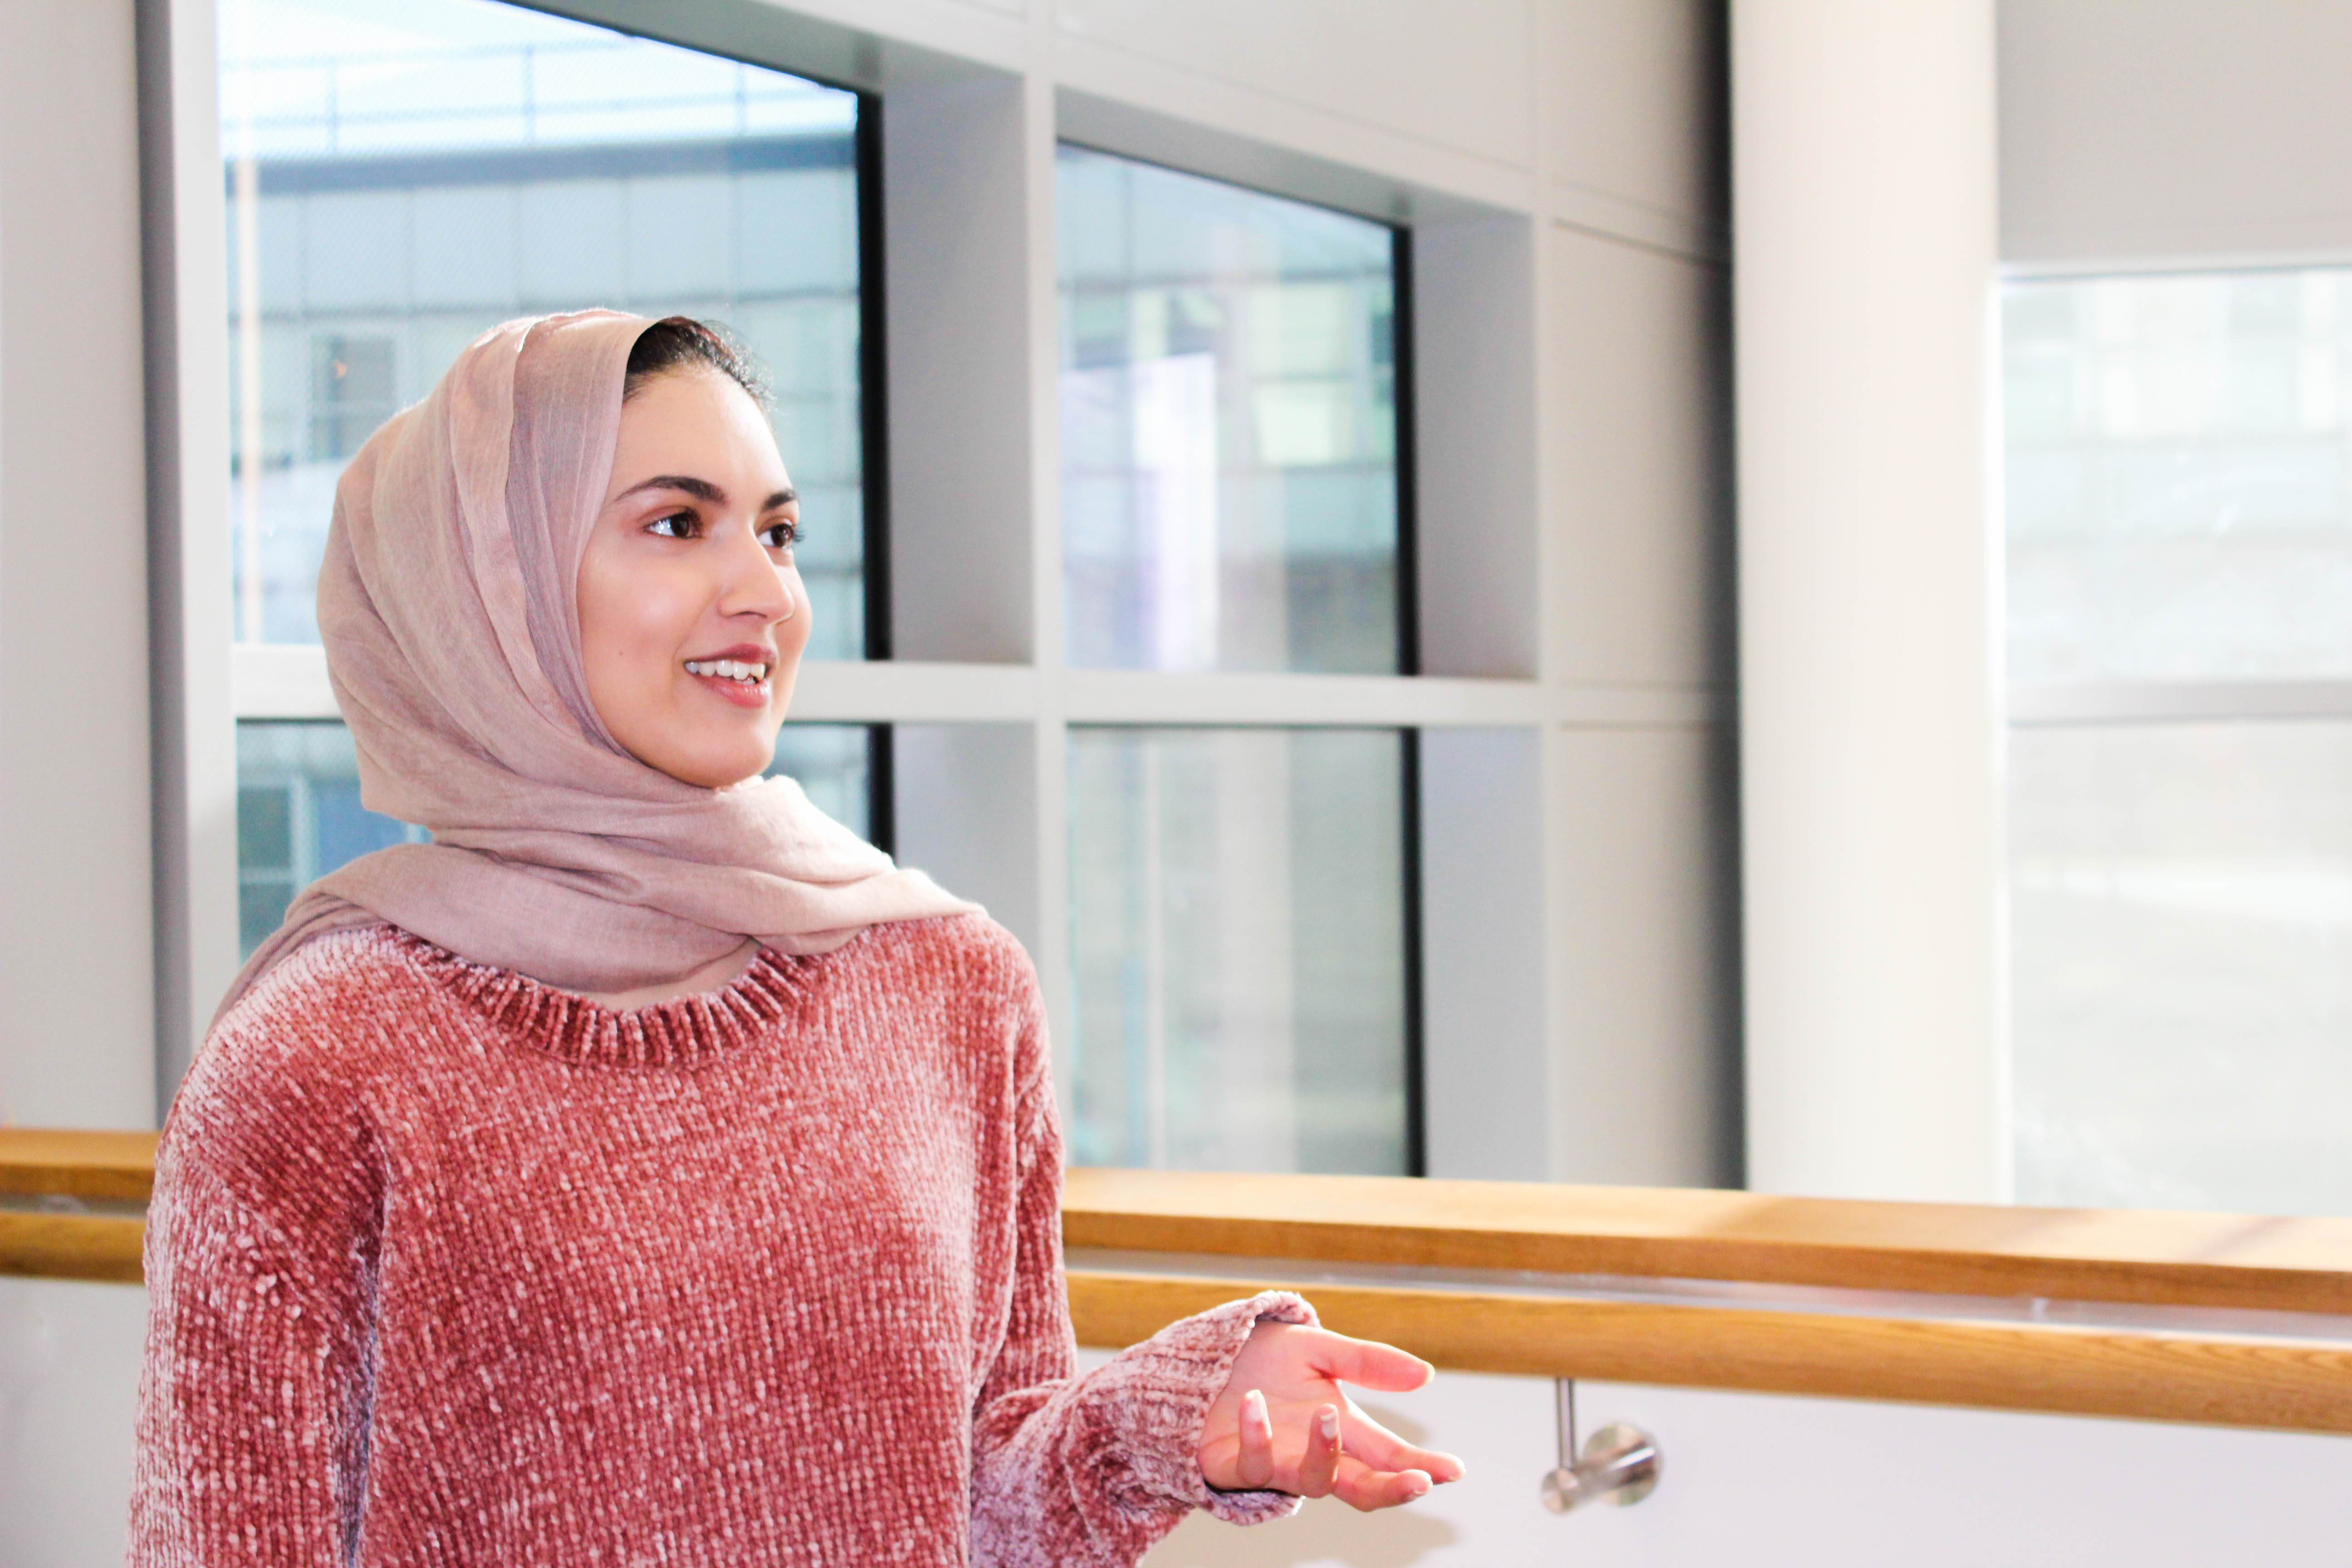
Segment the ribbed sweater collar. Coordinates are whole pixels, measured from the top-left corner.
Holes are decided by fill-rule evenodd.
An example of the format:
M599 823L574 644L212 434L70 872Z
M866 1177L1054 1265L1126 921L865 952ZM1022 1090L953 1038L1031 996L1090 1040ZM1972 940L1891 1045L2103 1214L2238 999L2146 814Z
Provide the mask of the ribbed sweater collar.
M747 1046L812 1000L821 958L786 955L762 946L739 975L717 990L622 1011L505 969L476 963L408 933L398 933L396 939L418 968L523 1046L576 1065L635 1068L690 1068Z

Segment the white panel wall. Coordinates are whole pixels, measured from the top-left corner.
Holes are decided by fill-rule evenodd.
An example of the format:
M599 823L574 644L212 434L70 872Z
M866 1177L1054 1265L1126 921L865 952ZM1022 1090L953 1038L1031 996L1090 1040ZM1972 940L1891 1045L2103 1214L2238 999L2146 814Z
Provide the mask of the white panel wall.
M1149 58L1237 87L1512 167L1528 166L1534 121L1528 44L1534 8L1529 0L1458 0L1387 5L1370 16L1357 0L1296 0L1272 6L1252 0L1196 0L1176 6L1148 0L1036 0L1051 7L1062 35Z
M1556 945L1567 1026L1555 1044L1555 1180L1670 1186L1738 1185L1741 1171L1737 973L1738 935L1728 867L1738 850L1727 803L1733 793L1732 739L1727 725L1696 724L1682 728L1590 726L1567 731L1557 741L1567 865L1599 894L1572 899Z
M0 34L0 1124L148 1126L154 1116L145 495L139 179L131 7L67 0L10 0Z
M120 1286L0 1277L0 1561L11 1568L93 1568L123 1561L132 1457L131 1440L145 1324L145 1292Z
M2352 1487L2352 1442L2331 1436L2234 1431L1591 1383L1578 1386L1583 1431L1616 1418L1638 1423L1660 1442L1664 1471L1656 1492L1631 1509L1602 1505L1561 1518L1541 1509L1537 1489L1555 1450L1552 1384L1548 1380L1451 1373L1414 1395L1372 1395L1362 1402L1401 1434L1463 1456L1469 1473L1406 1510L1367 1517L1332 1501L1312 1502L1294 1520L1244 1531L1199 1516L1145 1557L1148 1568L2082 1568L2099 1563L2176 1568L2257 1560L2284 1568L2330 1568L2342 1561L2341 1500Z
M1556 216L1614 235L1633 235L1672 248L1719 251L1727 240L1728 173L1725 157L1727 62L1720 0L1581 0L1541 8L1545 157Z
M1436 1177L1528 1181L1548 1177L1550 1110L1541 1093L1496 1093L1498 1085L1542 1085L1549 1079L1544 997L1545 966L1543 863L1527 847L1541 841L1544 816L1540 732L1527 729L1427 730L1419 739L1422 963L1426 1026L1423 1081L1426 1173Z
M2000 6L2001 254L2006 261L2047 264L2221 261L2352 254L2352 97L2345 91L2346 61L2352 60L2352 8L2336 0L2003 0Z
M1727 689L1733 664L1728 277L1725 268L1598 238L1555 223L1544 240L1549 312L1543 347L1547 368L1545 444L1553 479L1551 657L1564 678L1578 684Z

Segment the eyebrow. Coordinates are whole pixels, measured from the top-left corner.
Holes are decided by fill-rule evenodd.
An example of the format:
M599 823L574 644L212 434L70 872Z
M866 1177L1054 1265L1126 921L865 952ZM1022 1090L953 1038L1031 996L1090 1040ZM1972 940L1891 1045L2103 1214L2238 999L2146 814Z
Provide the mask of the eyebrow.
M658 475L629 488L617 500L650 489L670 489L678 491L714 505L725 504L726 493L721 488L705 479L690 476ZM775 510L799 500L796 489L788 487L772 492L760 509L762 512Z

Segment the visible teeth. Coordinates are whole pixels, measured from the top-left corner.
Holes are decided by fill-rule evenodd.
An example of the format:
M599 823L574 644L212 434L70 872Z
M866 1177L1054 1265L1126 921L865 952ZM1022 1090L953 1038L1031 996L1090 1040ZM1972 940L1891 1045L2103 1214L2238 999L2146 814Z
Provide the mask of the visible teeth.
M769 666L728 659L719 660L686 661L685 667L690 674L733 679L745 684L758 684L765 679Z

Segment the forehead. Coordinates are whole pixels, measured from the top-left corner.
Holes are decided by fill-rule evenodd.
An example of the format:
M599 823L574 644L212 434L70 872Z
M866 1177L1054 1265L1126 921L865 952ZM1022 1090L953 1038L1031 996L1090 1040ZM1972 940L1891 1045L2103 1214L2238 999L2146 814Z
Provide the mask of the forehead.
M654 473L677 473L710 479L731 490L730 477L747 489L757 485L763 492L787 487L785 467L768 420L755 401L734 382L719 372L697 367L663 374L646 383L623 404L614 450L612 493L617 493Z

